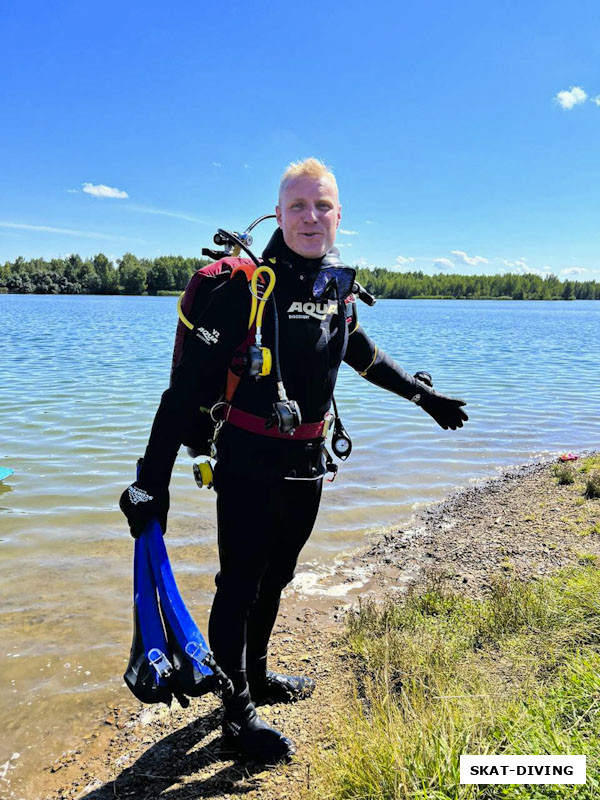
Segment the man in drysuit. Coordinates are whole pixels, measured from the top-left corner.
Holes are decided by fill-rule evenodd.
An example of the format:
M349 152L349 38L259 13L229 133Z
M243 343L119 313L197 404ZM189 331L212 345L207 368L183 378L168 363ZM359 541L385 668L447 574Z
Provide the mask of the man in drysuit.
M276 274L276 288L265 310L263 340L273 349L278 344L278 360L288 399L296 402L302 419L293 434L280 432L273 406L277 399L276 374L257 379L243 374L217 440L216 488L220 569L209 624L209 642L217 662L234 684L234 696L224 701L223 731L228 741L241 753L270 764L289 757L296 751L292 741L268 725L256 714L255 703L296 701L312 694L315 681L305 676L281 676L267 670L267 647L277 614L282 589L292 580L300 551L311 534L319 506L324 472L323 422L330 409L339 366L343 360L371 382L416 403L444 429L457 429L467 420L462 401L440 394L402 369L372 342L359 324L355 301L343 284L343 266L333 245L342 214L335 177L319 160L309 159L291 165L282 177L276 211L278 226L263 254L263 260ZM191 319L208 334L187 338L182 359L173 372L170 388L162 396L137 482L133 485L135 504L126 490L120 501L133 535L139 535L149 517L159 517L165 530L169 503L168 486L176 454L184 438L185 422L199 406L212 407L234 353L247 334L251 298L246 281L234 278L214 290L199 319ZM323 270L337 270L341 278L332 282L333 291L315 301L316 279ZM277 344L273 308L275 302L278 321Z

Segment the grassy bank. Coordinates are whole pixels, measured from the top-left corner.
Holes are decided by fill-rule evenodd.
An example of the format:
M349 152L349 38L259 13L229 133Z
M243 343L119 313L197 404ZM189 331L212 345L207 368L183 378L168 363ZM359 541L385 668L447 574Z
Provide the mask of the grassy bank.
M330 746L313 753L312 797L359 800L446 800L462 798L596 798L600 792L597 770L600 745L600 571L594 557L582 555L578 566L568 568L551 578L525 583L499 577L486 597L478 600L446 589L442 580L409 595L402 604L364 605L350 618L342 644L347 657L352 662L356 688L353 702L331 731ZM587 758L587 786L459 786L459 755L464 754L504 754L586 754ZM592 513L600 504L588 487L600 464L596 457L571 468L574 479L567 489ZM598 530L585 528L581 536L597 536Z

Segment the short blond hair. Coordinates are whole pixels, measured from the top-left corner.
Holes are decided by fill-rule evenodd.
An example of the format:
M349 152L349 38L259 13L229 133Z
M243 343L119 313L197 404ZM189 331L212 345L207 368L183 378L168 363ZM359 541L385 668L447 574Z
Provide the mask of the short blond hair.
M328 179L334 186L338 195L338 188L336 179L331 169L325 165L322 161L314 157L310 157L301 161L292 162L286 169L281 178L279 189L279 199L287 183L294 179L301 177L309 177L317 179L324 178Z

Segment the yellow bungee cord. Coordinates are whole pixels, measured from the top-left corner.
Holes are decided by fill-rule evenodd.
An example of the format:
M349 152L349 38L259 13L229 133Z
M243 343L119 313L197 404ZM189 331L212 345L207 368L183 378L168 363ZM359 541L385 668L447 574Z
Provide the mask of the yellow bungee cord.
M256 334L255 341L256 347L262 352L262 364L259 375L264 376L271 374L272 364L272 355L270 349L262 346L262 322L266 303L274 289L276 278L272 268L265 266L261 266L254 271L250 283L250 291L252 296L252 300L248 328L249 330L255 322L256 324ZM258 294L258 281L262 274L267 276L268 280L261 298Z

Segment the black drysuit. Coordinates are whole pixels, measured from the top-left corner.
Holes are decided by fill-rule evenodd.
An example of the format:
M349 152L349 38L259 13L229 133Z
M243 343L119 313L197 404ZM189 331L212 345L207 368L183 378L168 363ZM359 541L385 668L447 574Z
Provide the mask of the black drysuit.
M217 440L218 457L214 480L217 502L220 570L216 578L217 589L210 617L209 638L217 663L243 690L246 669L250 678L255 670L264 669L267 647L278 609L281 590L292 579L300 551L312 531L321 497L323 468L322 441L270 438L224 423ZM303 259L287 247L278 228L262 256L277 276L273 298L277 304L281 371L288 397L298 402L304 423L322 421L330 406L339 367L343 359L368 380L410 400L418 391L417 381L377 348L359 325L353 299L312 301L311 284L324 261ZM186 435L186 423L198 406L211 407L219 397L233 353L246 336L251 298L245 278L237 275L214 290L200 317L191 320L200 327L198 334L187 336L183 356L157 411L139 479L141 486L163 489L167 488L176 454ZM264 378L243 377L232 402L235 407L267 419L277 398L275 371ZM267 302L263 324L263 343L275 351L272 299ZM324 257L328 264L336 262L337 250Z

